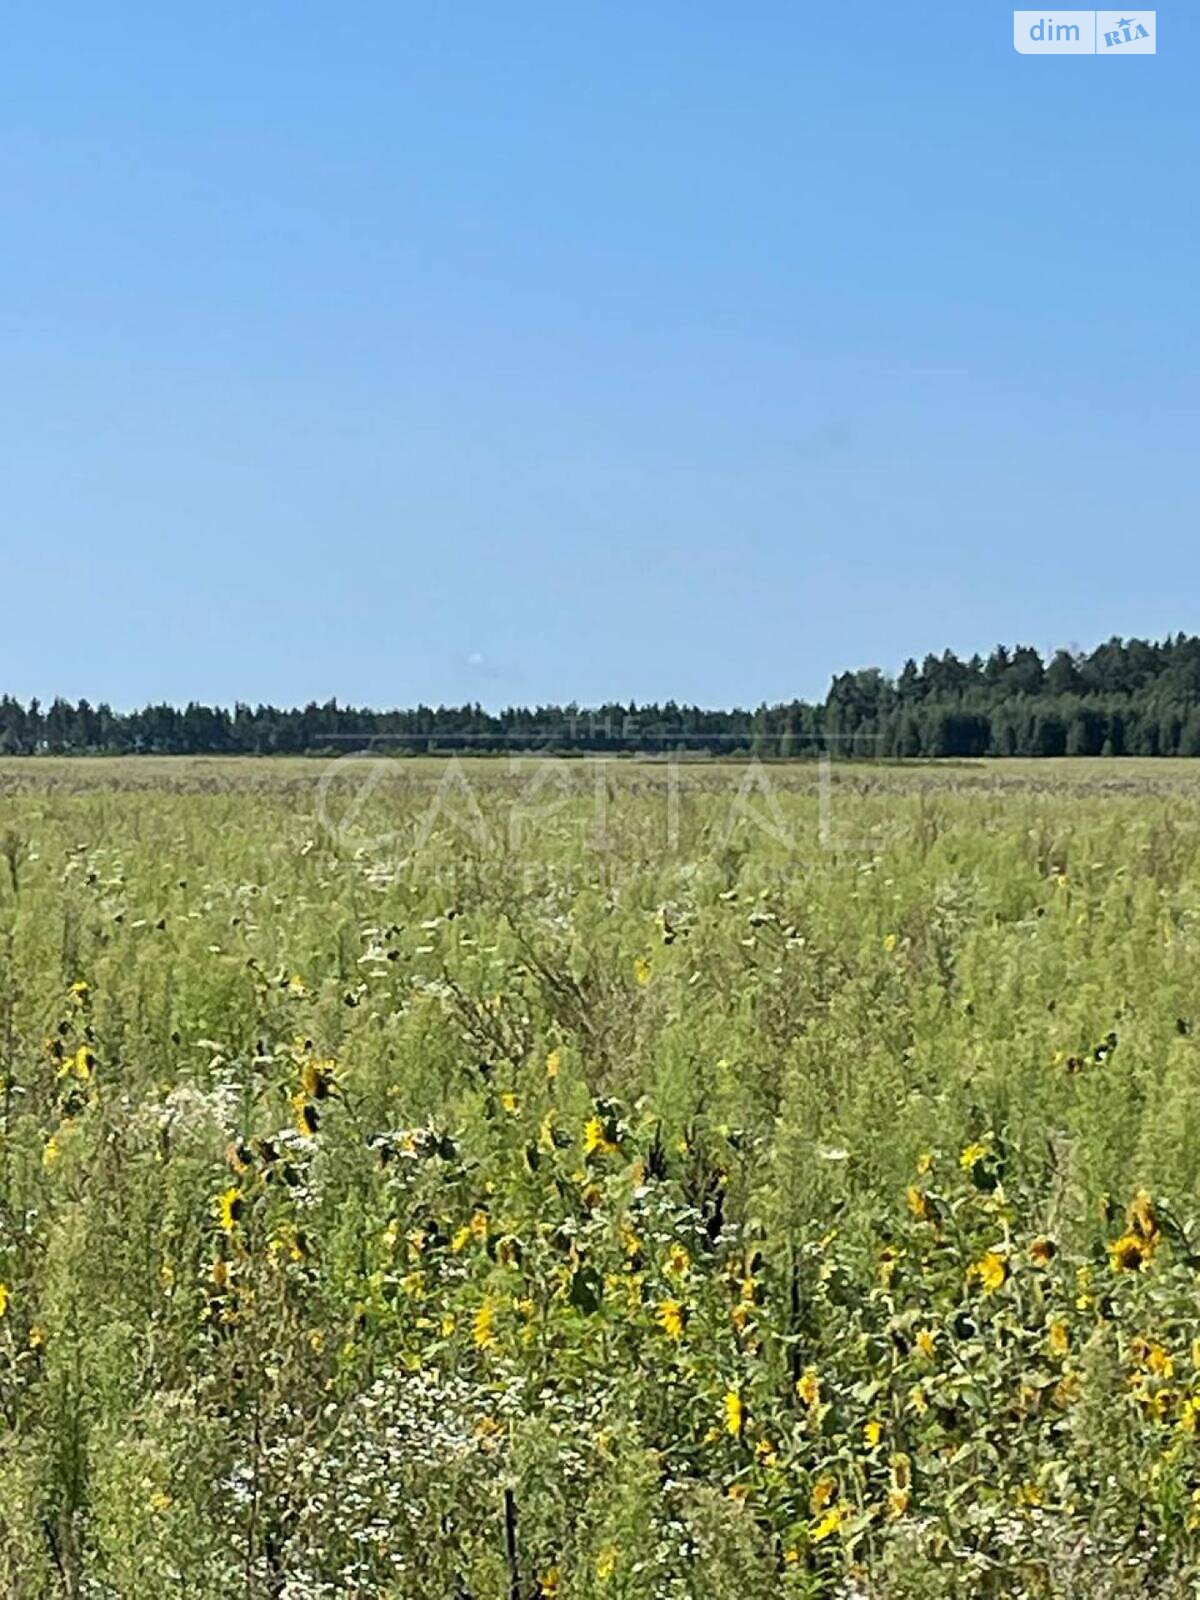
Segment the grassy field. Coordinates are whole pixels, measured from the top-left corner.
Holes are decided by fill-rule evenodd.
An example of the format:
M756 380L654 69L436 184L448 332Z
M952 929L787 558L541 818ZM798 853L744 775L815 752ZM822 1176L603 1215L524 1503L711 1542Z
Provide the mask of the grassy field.
M896 767L637 762L60 760L0 761L0 1595L13 1596L452 1600L774 1600L778 1597L1194 1596L1200 1583L1200 770L1185 761L1012 762Z

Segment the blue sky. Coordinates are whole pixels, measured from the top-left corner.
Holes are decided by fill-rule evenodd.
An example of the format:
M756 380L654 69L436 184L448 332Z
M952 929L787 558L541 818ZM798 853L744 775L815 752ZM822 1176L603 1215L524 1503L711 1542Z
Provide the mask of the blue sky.
M1159 55L1129 60L1019 57L1009 11L994 5L605 4L220 3L186 7L114 3L11 7L0 57L0 428L0 551L6 583L0 689L132 704L150 699L524 702L668 697L725 705L822 694L832 670L1020 639L1043 646L1200 628L1199 12L1159 9Z

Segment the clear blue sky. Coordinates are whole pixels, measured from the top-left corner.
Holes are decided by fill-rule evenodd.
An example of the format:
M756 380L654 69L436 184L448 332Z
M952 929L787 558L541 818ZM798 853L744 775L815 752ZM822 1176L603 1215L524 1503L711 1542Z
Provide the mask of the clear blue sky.
M596 4L256 0L190 6L68 3L9 7L0 57L0 417L4 601L0 689L132 704L151 699L523 702L673 697L718 705L823 694L832 670L1017 639L1045 646L1200 627L1200 10L1159 9L1159 55L1130 61L1017 56L1010 11L997 5Z

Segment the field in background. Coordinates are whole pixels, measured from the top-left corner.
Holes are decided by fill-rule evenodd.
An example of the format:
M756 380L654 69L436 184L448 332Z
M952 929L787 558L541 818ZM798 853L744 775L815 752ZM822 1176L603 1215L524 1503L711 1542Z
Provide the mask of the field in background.
M1200 1045L1200 773L1180 759L896 766L345 758L0 760L0 1594L30 1596L393 1596L397 1600L665 1600L669 1597L1192 1596L1200 1569Z

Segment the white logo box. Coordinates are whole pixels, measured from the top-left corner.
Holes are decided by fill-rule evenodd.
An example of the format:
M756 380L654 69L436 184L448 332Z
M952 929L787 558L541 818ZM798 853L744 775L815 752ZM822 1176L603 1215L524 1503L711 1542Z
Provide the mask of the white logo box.
M1014 47L1019 53L1046 55L1144 55L1156 53L1156 11L1014 11Z

